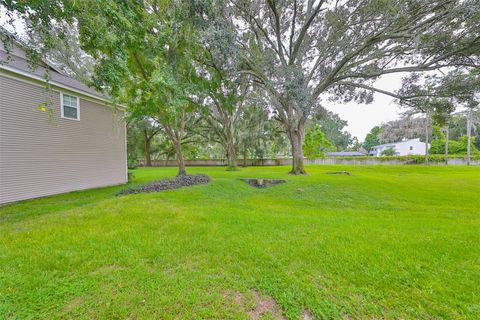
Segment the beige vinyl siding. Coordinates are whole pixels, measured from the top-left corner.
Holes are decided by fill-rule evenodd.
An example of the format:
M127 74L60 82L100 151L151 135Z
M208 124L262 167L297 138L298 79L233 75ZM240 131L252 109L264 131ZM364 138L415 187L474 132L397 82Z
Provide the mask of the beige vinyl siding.
M60 91L55 89L48 91L43 87L23 80L10 78L0 72L0 203L4 203L84 189L127 183L126 162L125 125L122 111L83 98L77 94L70 92L64 92L80 98L80 121L61 118L60 99ZM45 112L40 109L45 102L50 102Z

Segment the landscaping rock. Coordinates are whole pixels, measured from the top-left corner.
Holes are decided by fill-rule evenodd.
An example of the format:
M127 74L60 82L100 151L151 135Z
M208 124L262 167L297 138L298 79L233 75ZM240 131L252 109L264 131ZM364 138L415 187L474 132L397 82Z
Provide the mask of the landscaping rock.
M247 183L253 187L258 188L263 188L268 187L274 185L281 184L286 182L286 180L274 179L263 179L259 178L261 179L240 179L243 181Z
M132 188L127 189L120 192L116 195L121 195L141 193L146 192L156 192L165 190L176 189L187 186L191 186L199 184L206 184L210 182L209 176L202 174L192 175L178 176L174 178L165 179L154 181L148 184Z

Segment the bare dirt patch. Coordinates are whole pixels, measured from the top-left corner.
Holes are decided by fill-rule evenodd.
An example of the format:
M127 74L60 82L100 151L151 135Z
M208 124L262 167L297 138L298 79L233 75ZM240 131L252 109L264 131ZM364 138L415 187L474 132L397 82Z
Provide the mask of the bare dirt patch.
M312 314L309 310L304 310L301 316L301 320L313 320L314 318Z
M242 308L245 309L250 319L255 320L260 319L265 316L266 317L279 320L286 320L286 317L283 316L283 311L281 308L273 298L268 296L262 295L256 290L251 291L243 294L239 292L229 293L224 294L227 297L233 297L234 302Z
M124 270L124 266L123 268L122 266L113 264L114 265L108 265L102 266L90 272L91 275L110 275L110 274Z
M248 179L240 179L243 181L247 183L253 187L258 188L263 188L280 184L286 183L286 180L276 179L267 179L257 178L253 179L252 178Z
M67 313L71 312L82 305L83 301L84 301L82 297L80 297L76 296L78 297L73 297L72 299L68 301L64 307L64 312Z
M141 193L155 192L167 190L174 189L201 184L206 184L210 182L210 177L206 175L202 174L198 174L194 175L190 175L178 176L174 178L165 179L154 181L150 183L121 191L116 195L121 195Z

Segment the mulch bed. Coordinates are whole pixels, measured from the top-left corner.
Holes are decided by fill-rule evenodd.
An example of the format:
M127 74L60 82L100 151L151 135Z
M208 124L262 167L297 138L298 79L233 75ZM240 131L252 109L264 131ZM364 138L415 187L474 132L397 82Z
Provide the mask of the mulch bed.
M326 172L326 174L344 174L349 176L353 175L349 172L347 171L340 171L336 172Z
M190 175L178 176L174 178L171 178L154 181L150 183L121 191L116 195L122 195L142 193L156 192L161 191L197 185L200 184L206 184L210 182L210 177L206 175L202 174L198 174L194 175Z
M257 188L263 188L275 185L286 183L286 180L272 179L240 179L243 181L247 183L251 186Z

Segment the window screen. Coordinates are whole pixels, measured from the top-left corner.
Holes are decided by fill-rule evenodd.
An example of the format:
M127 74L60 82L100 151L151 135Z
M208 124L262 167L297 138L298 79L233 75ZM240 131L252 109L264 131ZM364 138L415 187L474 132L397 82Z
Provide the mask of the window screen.
M79 109L78 102L78 98L76 97L65 94L63 94L63 106L62 104L63 112L63 116L64 118L79 119L79 113L78 107Z

